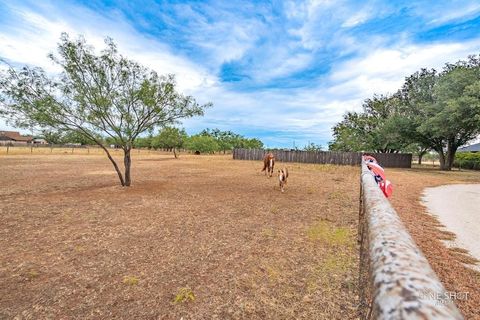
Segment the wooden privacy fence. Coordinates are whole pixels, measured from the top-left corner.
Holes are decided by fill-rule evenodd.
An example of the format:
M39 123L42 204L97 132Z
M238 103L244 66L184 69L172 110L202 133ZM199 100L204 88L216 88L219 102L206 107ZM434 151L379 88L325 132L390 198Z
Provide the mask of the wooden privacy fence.
M371 153L349 152L323 151L310 152L308 151L299 151L273 150L272 152L275 156L276 160L287 162L313 163L322 164L347 165L360 165L363 153L374 156L380 164L385 167L411 168L412 154L386 153ZM262 160L267 151L263 149L233 149L233 159L244 160Z
M359 275L360 291L360 319L463 319L452 299L452 294L447 292L432 269L421 251L416 245L402 223L398 215L380 189L366 165L362 160L359 226L360 258L360 271Z

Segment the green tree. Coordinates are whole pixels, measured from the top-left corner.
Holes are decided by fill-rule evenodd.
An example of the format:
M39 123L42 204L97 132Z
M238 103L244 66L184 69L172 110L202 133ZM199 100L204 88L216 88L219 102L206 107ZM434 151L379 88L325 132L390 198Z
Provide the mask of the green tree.
M316 144L312 142L308 144L302 149L305 151L313 152L322 151L322 149L323 149L321 145Z
M218 129L211 129L207 128L200 133L200 135L213 137L217 142L220 152L221 150L225 154L227 150L231 150L234 148L244 148L248 149L263 148L263 142L256 138L252 138L250 139L243 136L235 133L231 131L222 131Z
M455 64L447 64L442 73L438 74L433 70L422 70L407 78L402 90L402 94L406 111L406 117L410 122L410 135L412 140L434 150L439 154L440 168L444 170L451 170L456 151L459 147L476 137L480 132L480 65L477 57L471 57L469 61L460 61Z
M397 127L402 120L401 107L401 98L397 95L391 96L375 96L371 99L364 100L363 111L359 113L355 112L349 112L344 115L344 119L333 128L333 135L334 139L329 145L329 150L342 151L371 151L385 153L399 152L403 148L410 143L403 138L398 131Z
M59 76L51 77L39 68L22 67L19 71L10 66L8 70L0 75L0 93L1 113L17 125L23 127L40 127L46 129L72 131L90 138L103 149L116 171L122 186L131 186L131 150L137 138L144 132L173 123L179 119L203 114L204 109L210 105L200 105L191 97L176 92L174 76L162 76L120 55L112 39L105 39L106 47L98 56L92 47L88 46L82 37L72 41L65 32L61 37L57 55L51 54L50 59L63 70ZM103 142L96 137L106 135L113 139L124 151L124 174L120 169Z
M420 143L412 143L403 150L405 152L414 154L418 159L418 164L421 165L422 163L422 161L423 157L432 149L428 146L425 146Z
M48 130L43 130L41 134L42 137L46 140L48 144L63 144L63 137L62 133L58 131Z
M153 138L152 143L152 147L157 148L163 148L174 151L173 152L176 159L177 157L176 149L181 148L185 145L184 144L188 137L184 129L181 129L173 127L165 127L160 131L158 135Z
M217 142L219 150L224 152L223 153L225 154L227 150L232 150L235 144L235 143L240 137L239 135L234 133L230 131L222 131L218 128L212 129L207 128L200 133L200 135L213 137Z
M90 145L96 143L92 139L75 131L69 131L47 130L42 130L41 136L50 144L73 144ZM96 136L97 140L102 140L102 136Z
M234 147L238 148L253 149L260 149L264 147L264 145L262 141L256 138L245 138L241 137L241 138L237 140L237 141L234 145Z
M87 136L76 131L65 131L63 137L63 143L66 144L70 143L71 144L75 144L88 145L95 144L95 143L92 139ZM101 136L98 135L94 138L101 140Z
M148 136L144 137L137 137L137 138L134 143L134 147L137 148L150 148L152 143L153 137L151 136Z
M206 135L199 134L197 135L191 136L186 140L185 145L186 149L196 152L197 151L203 153L214 153L214 152L219 150L219 147L217 142L216 139L210 136Z
M333 140L329 144L329 150L350 152L368 150L369 148L366 143L366 136L367 132L364 127L365 117L361 114L354 112L347 112L344 116L342 121L336 124L333 128Z

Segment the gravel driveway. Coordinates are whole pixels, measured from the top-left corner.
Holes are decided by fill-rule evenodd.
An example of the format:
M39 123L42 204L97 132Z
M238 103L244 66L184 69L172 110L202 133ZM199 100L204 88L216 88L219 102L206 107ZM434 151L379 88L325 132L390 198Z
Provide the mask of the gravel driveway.
M480 260L480 184L460 184L456 185L448 185L425 189L423 200L429 211L431 213L438 217L439 221L445 226L447 230L456 234L456 238L454 242L455 246L469 250L472 256Z

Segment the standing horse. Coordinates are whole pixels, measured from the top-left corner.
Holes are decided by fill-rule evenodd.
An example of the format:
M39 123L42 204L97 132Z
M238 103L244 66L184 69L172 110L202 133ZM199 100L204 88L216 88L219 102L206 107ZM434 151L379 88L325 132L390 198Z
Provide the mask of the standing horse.
M265 171L265 175L269 174L269 177L272 177L274 169L275 159L274 155L271 153L269 153L265 155L263 160L264 164L262 171Z

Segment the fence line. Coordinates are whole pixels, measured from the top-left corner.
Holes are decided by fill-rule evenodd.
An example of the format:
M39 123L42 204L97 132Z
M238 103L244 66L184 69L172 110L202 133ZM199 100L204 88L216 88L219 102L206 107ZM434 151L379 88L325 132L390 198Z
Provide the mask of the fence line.
M363 153L355 152L316 151L318 152L298 151L275 150L271 152L275 155L277 160L287 162L313 163L322 164L349 165L360 165ZM379 153L367 153L370 155L374 156L383 167L388 167L411 168L412 156L411 154ZM244 160L262 160L266 152L264 149L233 149L233 159Z
M95 154L103 154L104 150L98 146L92 145L71 145L37 144L7 144L5 145L0 145L0 155L41 154L76 154L80 155ZM131 153L142 153L140 154L149 153L147 154L158 152L155 150L140 148L134 148ZM122 149L107 147L112 154L121 153Z
M380 190L366 165L362 161L359 224L360 260L360 307L361 319L464 319L458 310L426 259L405 228L396 212Z

